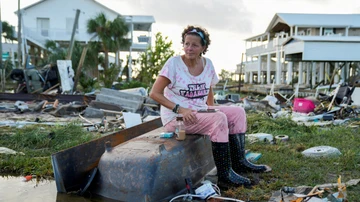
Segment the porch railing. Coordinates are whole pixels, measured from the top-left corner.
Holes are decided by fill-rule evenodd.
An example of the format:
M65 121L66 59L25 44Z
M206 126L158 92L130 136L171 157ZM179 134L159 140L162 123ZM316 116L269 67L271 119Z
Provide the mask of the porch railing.
M270 41L266 44L263 44L259 46L254 47L247 49L246 50L246 54L249 55L254 55L268 53L275 52L276 50L276 44L280 45L285 42L288 38L277 38L279 39L274 38L274 39Z
M38 44L39 45L45 46L45 44L47 40L61 41L70 41L71 37L71 31L64 29L49 29L47 30L34 28L24 27L24 35L28 37L30 39L35 40ZM151 36L141 35L137 37L134 37L134 41L133 39L132 44L133 49L138 50L146 50L151 41ZM91 39L92 35L89 35L84 29L80 29L76 31L75 36L75 40L88 42ZM137 35L135 31L133 35Z

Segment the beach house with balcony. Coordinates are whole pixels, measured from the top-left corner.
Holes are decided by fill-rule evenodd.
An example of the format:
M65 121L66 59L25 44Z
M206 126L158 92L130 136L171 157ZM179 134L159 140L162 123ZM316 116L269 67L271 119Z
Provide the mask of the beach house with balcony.
M244 79L245 83L269 84L274 83L278 85L283 84L291 84L293 81L305 86L311 85L313 86L321 82L328 83L334 72L335 79L341 79L345 81L351 76L355 74L360 60L360 55L358 51L360 50L360 14L314 14L276 13L264 33L245 39L246 47L245 58L243 64L237 66L243 68L241 72Z
M80 14L78 19L78 23L74 37L77 42L86 43L92 38L87 32L87 20L94 18L101 12L105 14L108 20L113 20L119 16L123 17L129 28L129 32L128 37L131 43L128 47L123 47L116 53L115 62L119 65L119 57L120 51L127 51L130 55L130 61L132 52L141 52L146 50L151 44L152 26L155 21L154 16L122 15L114 10L109 8L94 0L41 0L20 10L21 16L22 34L23 42L26 42L28 49L28 53L32 55L41 53L41 51L35 51L35 49L41 50L45 48L45 44L47 40L52 40L61 43L69 43L71 38L73 28L76 17L77 10L80 10Z

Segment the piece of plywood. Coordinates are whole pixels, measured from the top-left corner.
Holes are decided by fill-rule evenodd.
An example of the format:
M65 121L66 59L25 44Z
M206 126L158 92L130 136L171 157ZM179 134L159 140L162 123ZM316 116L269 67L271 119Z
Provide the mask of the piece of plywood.
M123 112L123 115L126 128L128 128L141 124L142 122L140 114L128 112Z
M71 60L57 60L57 64L60 77L61 81L61 84L62 92L72 92L74 84L74 71L72 67L72 63Z

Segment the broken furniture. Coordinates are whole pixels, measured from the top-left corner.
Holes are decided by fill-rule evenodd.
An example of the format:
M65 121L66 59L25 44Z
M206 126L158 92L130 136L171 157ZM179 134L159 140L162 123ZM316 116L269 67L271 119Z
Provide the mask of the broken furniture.
M353 118L357 117L357 113L354 109L352 105L351 105L353 101L352 99L352 95L356 88L355 86L342 85L343 81L340 81L336 86L335 90L334 90L330 93L326 94L322 94L318 91L319 89L323 89L323 87L318 87L317 89L316 97L317 95L321 101L322 99L322 102L318 110L315 111L321 112L325 111L325 113L334 113L336 117L343 119L348 118ZM324 103L326 103L327 102L331 102L325 107ZM325 86L330 90L332 86Z
M294 93L288 98L287 95L283 95L283 94L279 92L273 93L275 97L278 98L279 96L284 99L287 105L291 105L293 97L294 98L298 98L299 90L299 83L297 83L295 89ZM272 91L273 92L273 88Z
M57 99L53 102L48 102L46 99L44 102L42 108L43 109L49 106L52 107L56 109L58 107L59 103L58 99Z

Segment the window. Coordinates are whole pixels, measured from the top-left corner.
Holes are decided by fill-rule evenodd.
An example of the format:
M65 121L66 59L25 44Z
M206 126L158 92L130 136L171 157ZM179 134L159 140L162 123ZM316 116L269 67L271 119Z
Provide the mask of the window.
M74 18L66 18L66 32L67 34L71 34L72 32L73 27L75 20ZM74 33L78 33L78 25L77 23L76 32Z
M325 37L327 35L333 35L334 33L334 28L324 28L324 33Z
M311 29L307 29L306 34L306 35L310 36L311 34Z
M37 29L39 33L43 36L49 37L47 36L49 36L50 20L49 18L37 18Z

